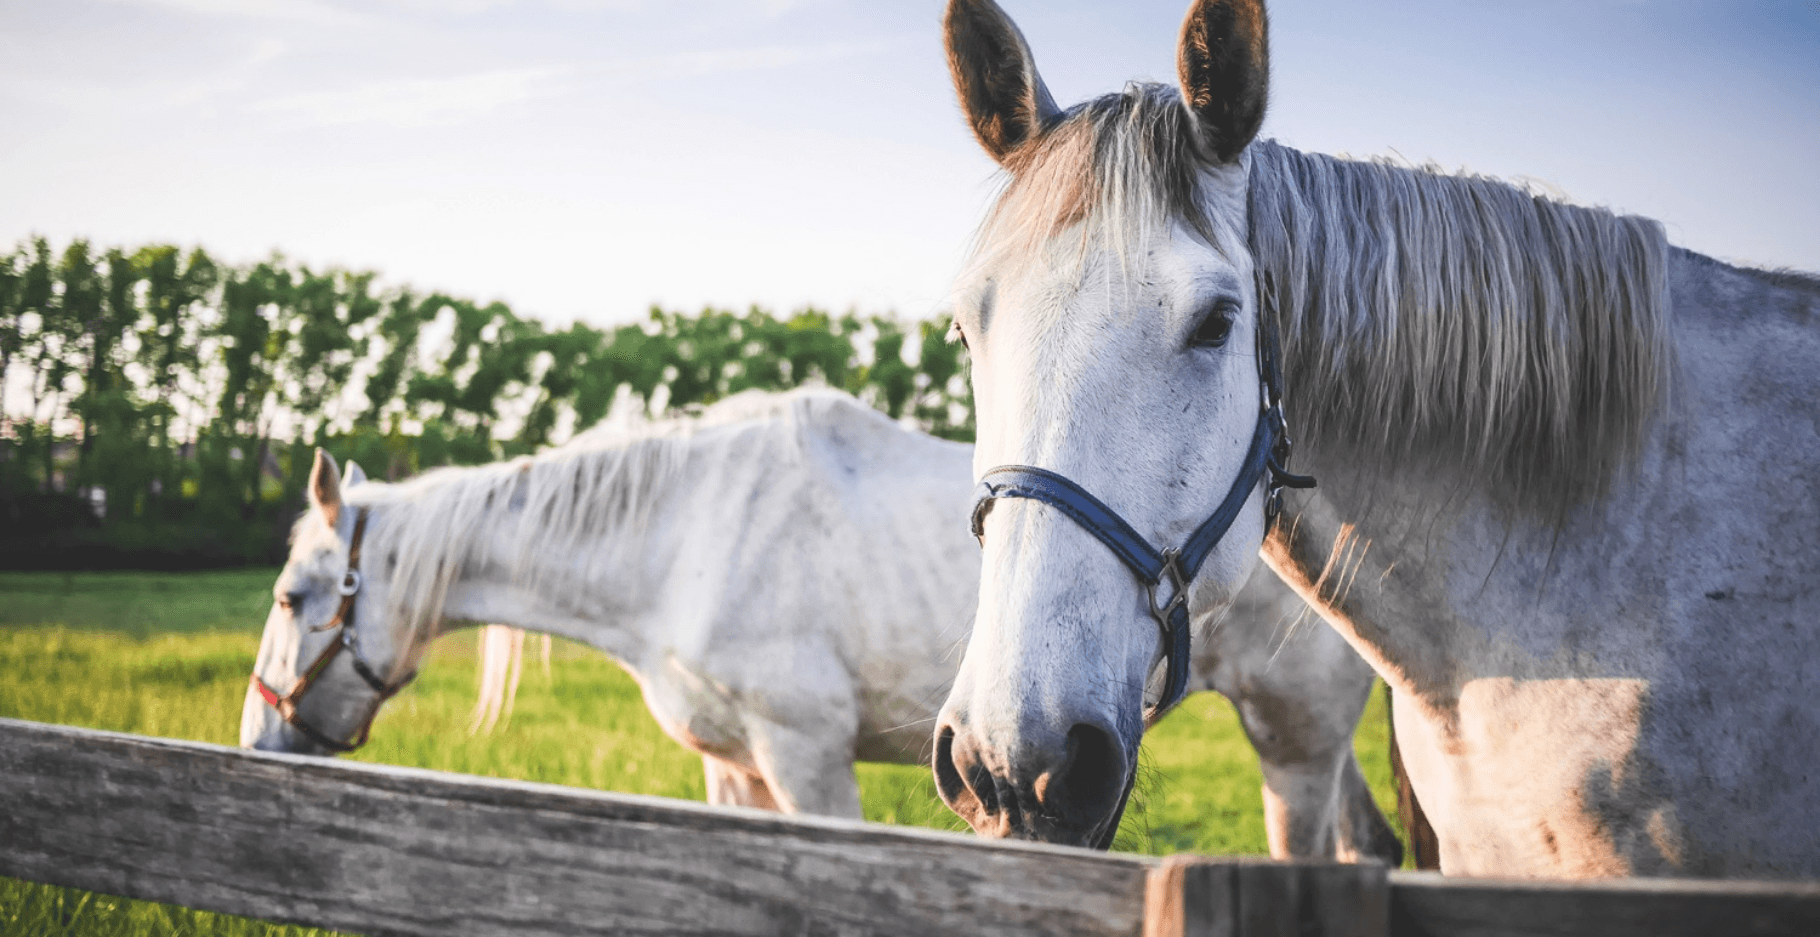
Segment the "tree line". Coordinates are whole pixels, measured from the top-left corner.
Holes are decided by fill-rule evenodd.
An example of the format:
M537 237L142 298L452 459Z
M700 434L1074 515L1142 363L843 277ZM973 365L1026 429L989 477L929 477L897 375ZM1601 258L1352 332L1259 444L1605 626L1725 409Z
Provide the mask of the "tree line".
M315 446L358 461L375 476L396 479L440 465L481 463L537 450L598 423L618 405L657 415L684 413L749 388L783 390L815 380L853 392L888 414L949 438L972 439L972 409L963 348L945 341L946 323L806 309L780 316L759 308L682 313L654 307L641 322L603 329L577 322L558 330L506 306L382 283L374 272L311 268L279 256L240 266L167 245L100 249L81 239L58 249L37 237L0 256L0 525L0 567L187 567L269 561L280 556Z

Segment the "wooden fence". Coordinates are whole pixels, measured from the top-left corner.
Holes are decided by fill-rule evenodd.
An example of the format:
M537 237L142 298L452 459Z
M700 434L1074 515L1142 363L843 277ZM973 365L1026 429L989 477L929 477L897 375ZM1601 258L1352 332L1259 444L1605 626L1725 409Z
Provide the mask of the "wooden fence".
M653 798L285 755L0 719L0 875L192 907L357 932L418 935L730 934L735 935L973 935L1405 937L1820 935L1820 884L1629 881L1587 885L1458 880L1358 866L1176 857L1164 860L1037 845L988 842L961 835L816 818L795 818Z

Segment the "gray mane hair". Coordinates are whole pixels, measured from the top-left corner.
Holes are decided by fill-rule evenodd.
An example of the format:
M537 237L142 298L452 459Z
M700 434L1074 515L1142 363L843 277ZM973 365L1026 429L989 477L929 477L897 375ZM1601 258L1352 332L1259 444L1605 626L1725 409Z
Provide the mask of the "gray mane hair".
M605 578L639 549L655 506L685 467L697 429L750 422L800 441L806 427L825 418L830 399L865 407L843 394L801 389L787 394L742 393L709 408L697 418L680 418L589 430L563 445L531 456L481 466L437 469L401 484L369 483L348 489L349 504L377 509L363 551L369 571L381 566L390 586L390 618L405 634L429 635L441 617L450 587L459 575L474 573L488 563L522 589L558 596L564 581L578 577Z
M1453 469L1507 506L1527 508L1557 522L1571 505L1599 496L1639 448L1667 389L1666 242L1659 223L1560 203L1493 179L1306 154L1264 140L1250 147L1250 238L1255 261L1270 277L1281 315L1289 412L1295 429L1381 469Z
M1253 142L1243 157L1250 177L1248 219L1229 220L1210 210L1203 182L1209 167L1194 149L1190 117L1174 87L1136 82L1123 91L1071 107L1053 127L1009 155L1003 190L975 239L975 264L1085 249L1100 237L1130 266L1143 260L1146 234L1176 221L1242 267L1245 254L1273 287L1284 343L1287 398L1293 430L1342 451L1363 468L1455 470L1504 504L1558 521L1571 505L1599 496L1637 451L1667 390L1670 359L1666 323L1666 240L1657 222L1556 202L1498 180L1297 152L1270 141ZM1230 229L1248 223L1249 236Z

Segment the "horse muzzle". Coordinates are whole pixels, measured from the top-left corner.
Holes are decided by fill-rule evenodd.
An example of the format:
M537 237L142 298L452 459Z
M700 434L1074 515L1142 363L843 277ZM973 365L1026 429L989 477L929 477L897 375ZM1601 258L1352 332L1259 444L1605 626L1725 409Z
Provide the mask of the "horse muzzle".
M1076 721L1062 732L1019 732L1017 737L996 745L959 715L946 712L938 725L933 766L939 792L944 802L980 836L1037 841L1104 849L1112 844L1135 773L1135 741L1127 746L1116 732L1091 720Z

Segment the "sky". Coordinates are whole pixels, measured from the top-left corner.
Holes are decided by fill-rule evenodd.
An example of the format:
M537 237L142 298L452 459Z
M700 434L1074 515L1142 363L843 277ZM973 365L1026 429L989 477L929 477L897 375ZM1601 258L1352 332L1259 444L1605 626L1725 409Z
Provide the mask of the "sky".
M995 167L974 144L954 102L941 47L939 0L8 0L0 5L0 246L35 234L129 247L151 242L199 245L231 263L261 259L276 250L305 264L380 271L384 281L507 304L552 324L628 322L656 303L674 309L814 306L926 317L942 309L968 238L995 190ZM1307 151L1387 156L1530 182L1573 201L1661 219L1672 242L1730 261L1820 271L1820 0L1282 0L1271 5L1272 99L1263 134ZM1139 79L1173 81L1175 44L1186 0L1000 0L1024 31L1057 101L1068 104Z

